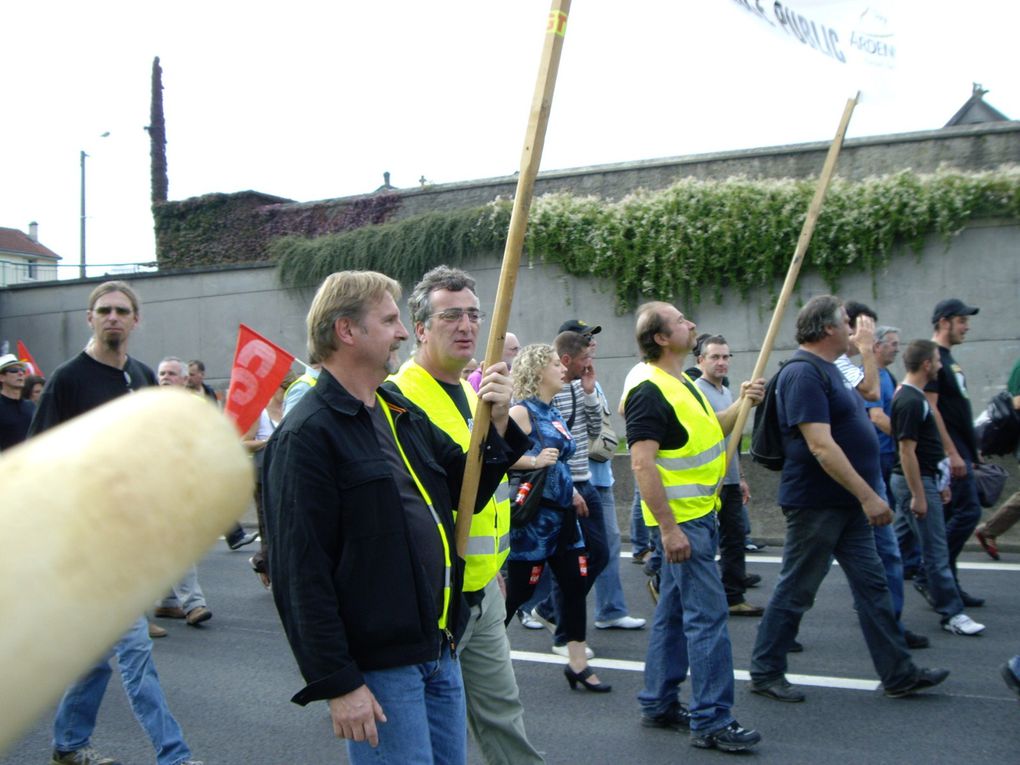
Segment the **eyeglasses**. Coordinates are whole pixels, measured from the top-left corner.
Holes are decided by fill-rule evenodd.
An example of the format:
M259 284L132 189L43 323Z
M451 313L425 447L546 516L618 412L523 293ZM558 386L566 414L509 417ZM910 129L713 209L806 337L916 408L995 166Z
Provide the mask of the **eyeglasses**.
M14 367L3 370L3 374L26 374L26 370L21 367Z
M115 307L109 306L101 306L93 310L95 313L105 316L114 312L119 316L125 317L130 315L133 309L120 306Z
M470 308L466 309L460 308L451 308L430 315L429 318L438 318L444 322L453 324L459 323L462 317L467 316L468 320L471 324L478 324L481 320L485 318L485 314L476 308Z

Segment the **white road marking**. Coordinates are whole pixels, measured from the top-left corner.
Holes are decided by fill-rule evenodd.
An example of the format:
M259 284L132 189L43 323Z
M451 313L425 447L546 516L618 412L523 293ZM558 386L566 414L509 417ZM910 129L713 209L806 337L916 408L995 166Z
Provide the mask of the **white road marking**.
M968 562L958 561L956 568L966 570L999 571L1020 571L1020 563L986 562ZM764 555L755 554L746 556L747 563L767 563L778 564L782 562L782 557L774 555ZM621 557L632 558L632 553L621 550ZM838 561L833 563L838 566Z
M793 684L805 686L822 687L873 692L881 686L878 680L792 674L788 674L787 679ZM640 661L595 658L589 661L589 665L596 669L606 669L639 672L644 672L644 663ZM546 653L512 650L511 655L513 660L552 664L566 664L566 659L553 653ZM750 676L747 670L735 670L734 675L735 679L741 681L750 681Z

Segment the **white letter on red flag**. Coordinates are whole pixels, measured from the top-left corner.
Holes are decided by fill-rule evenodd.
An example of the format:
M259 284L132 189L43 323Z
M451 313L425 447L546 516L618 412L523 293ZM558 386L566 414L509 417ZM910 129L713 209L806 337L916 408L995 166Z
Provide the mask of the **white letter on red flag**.
M239 327L239 334L224 411L234 421L241 435L246 433L265 407L289 370L294 360L292 355L263 337L242 323Z

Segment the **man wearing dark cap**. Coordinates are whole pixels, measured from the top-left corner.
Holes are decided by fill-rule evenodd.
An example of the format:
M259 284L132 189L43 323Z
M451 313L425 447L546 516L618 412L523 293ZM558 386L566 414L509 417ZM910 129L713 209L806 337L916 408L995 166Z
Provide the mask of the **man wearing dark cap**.
M973 464L978 458L971 406L963 370L952 356L951 348L964 342L969 329L969 318L979 312L979 308L970 306L955 297L941 301L936 305L932 316L933 332L932 340L939 346L942 368L936 379L925 387L925 394L936 415L936 421L943 446L950 462L952 496L949 503L945 505L946 533L950 564L957 579L956 560L966 541L974 532L982 513L973 476ZM964 605L971 608L983 605L984 599L970 595L960 588L960 595ZM915 579L915 587L927 597L924 574L920 572Z
M25 440L36 406L30 401L21 399L26 377L26 365L13 354L8 353L0 356L0 451L4 451Z
M571 319L564 322L559 329L557 334L569 331L579 333L586 336L591 339L593 335L600 333L602 329L600 325L590 325L583 321L578 319Z

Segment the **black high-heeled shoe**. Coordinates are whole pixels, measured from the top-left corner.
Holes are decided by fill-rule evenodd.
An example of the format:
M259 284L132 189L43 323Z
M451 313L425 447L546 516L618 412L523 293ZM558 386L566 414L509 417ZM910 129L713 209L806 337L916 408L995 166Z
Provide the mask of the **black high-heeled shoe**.
M572 691L576 688L577 683L580 683L586 690L598 693L607 693L612 690L612 686L601 682L588 682L593 673L590 667L586 667L581 673L575 673L568 664L564 668L564 674Z

